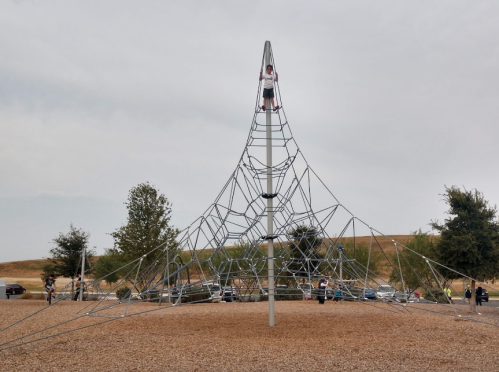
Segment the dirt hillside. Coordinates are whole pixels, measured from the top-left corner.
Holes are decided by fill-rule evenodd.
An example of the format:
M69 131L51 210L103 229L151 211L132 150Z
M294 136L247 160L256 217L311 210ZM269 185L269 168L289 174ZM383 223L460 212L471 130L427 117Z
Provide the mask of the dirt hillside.
M0 263L0 278L8 277L9 278L23 278L20 280L31 279L39 279L43 270L43 266L50 262L46 259L37 259L35 260L16 261L10 262ZM378 244L386 253L393 253L395 249L393 242L389 239L381 237L377 241L373 241L374 245ZM404 244L414 237L411 235L394 235L390 237L400 243ZM371 240L371 236L362 236L360 237L356 237L356 244L364 244L369 246ZM342 243L345 244L353 239L348 237L343 239ZM93 260L97 260L99 256L95 256Z

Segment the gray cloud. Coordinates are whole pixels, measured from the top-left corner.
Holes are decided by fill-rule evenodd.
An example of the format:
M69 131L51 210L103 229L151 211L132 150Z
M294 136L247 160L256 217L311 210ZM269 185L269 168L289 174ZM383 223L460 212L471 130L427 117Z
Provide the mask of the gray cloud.
M325 2L280 1L234 2L227 1L167 3L156 1L141 3L126 1L59 3L61 2L5 2L0 17L0 221L0 261L41 257L49 253L45 244L72 223L89 231L100 252L113 243L107 234L126 221L123 204L131 187L149 180L174 203L173 224L183 229L207 208L228 178L241 155L252 118L264 41L271 39L284 105L293 133L307 160L339 199L357 215L388 234L405 233L426 226L431 219L443 219L446 207L440 199L446 184L480 189L494 205L499 199L495 162L497 158L499 73L496 66L499 57L497 3L454 1L401 3L396 1Z

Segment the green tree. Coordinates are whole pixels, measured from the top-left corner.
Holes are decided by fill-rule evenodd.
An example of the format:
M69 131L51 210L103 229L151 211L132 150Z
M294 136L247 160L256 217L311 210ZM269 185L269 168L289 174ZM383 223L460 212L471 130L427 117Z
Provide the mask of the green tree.
M355 261L358 265L354 263L351 264L347 262L343 265L344 270L343 273L343 279L363 278L366 274L365 268L368 267L369 274L379 274L381 261L383 260L383 254L378 250L374 249L370 249L368 245L364 243L359 243L354 246L353 241L349 240L344 244L343 253L348 259L355 259Z
M238 275L241 267L248 266L246 263L236 262L236 261L242 254L245 248L239 244L246 244L239 242L234 248L223 248L211 256L210 262L205 266L211 275L219 275L222 286L225 286L233 284L234 277Z
M120 277L119 273L119 269L123 264L122 260L114 254L110 249L106 250L104 255L100 256L93 266L93 271L95 279L101 279L105 280L108 285L118 282Z
M439 262L454 270L480 281L495 280L499 272L499 224L497 220L497 211L495 206L489 206L482 193L476 190L468 191L453 186L445 189L444 200L449 206L447 213L450 217L441 224L434 220L430 225L441 234L437 246ZM445 275L452 280L461 276L451 271L447 270ZM472 303L475 304L475 280L472 280Z
M406 243L407 249L399 246L399 255L395 252L391 258L394 267L390 276L390 282L395 283L402 283L402 277L406 286L411 292L422 286L427 288L431 288L435 285L437 281L429 265L424 257L434 260L438 259L433 236L427 233L424 233L420 230L413 232L414 238ZM399 261L402 272L400 274Z
M303 282L316 272L319 272L320 260L322 257L320 250L323 242L316 227L302 224L288 231L288 236L291 238L288 246L289 262L287 266L289 271L294 274L297 279L301 278L302 282Z
M47 263L42 266L42 271L40 276L42 281L44 281L52 274L53 276L56 270L55 267L55 265L51 263ZM56 275L55 277L57 277Z
M91 259L94 255L94 251L88 248L89 233L74 227L71 223L70 230L67 234L59 233L59 236L53 239L53 243L55 243L55 247L50 250L51 257L48 258L50 265L44 267L44 272L51 269L53 270L53 274L74 279L76 275L81 274L81 261L83 250L86 249L85 274L90 274L91 270Z
M114 239L114 247L110 252L115 255L119 256L122 262L129 262L141 257L143 257L141 268L151 267L151 268L156 264L155 260L160 252L154 249L160 247L166 249L171 258L179 251L178 244L175 239L180 231L169 225L172 211L171 205L166 197L148 183L143 183L131 189L128 196L128 200L125 204L128 211L128 219L127 224L121 227L114 232L110 234ZM151 280L153 274L148 275L141 277L139 285L141 287Z

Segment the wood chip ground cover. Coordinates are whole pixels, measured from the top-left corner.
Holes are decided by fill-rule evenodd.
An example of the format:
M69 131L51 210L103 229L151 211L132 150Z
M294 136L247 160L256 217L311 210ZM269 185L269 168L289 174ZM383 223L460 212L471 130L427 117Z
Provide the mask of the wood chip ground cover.
M408 371L421 370L444 371L497 371L499 364L499 328L451 317L420 311L405 313L392 312L390 306L353 303L336 304L331 301L322 306L313 301L276 302L276 327L268 327L268 303L226 303L189 305L165 309L118 320L0 352L0 371L254 371L373 371L385 370ZM68 301L51 307L34 317L0 334L1 342L54 323L72 318L85 304ZM43 301L19 300L15 301L0 301L1 328L43 307ZM158 307L154 304L135 304L134 311L152 310ZM82 325L106 319L84 317L73 324ZM484 311L499 315L499 309L483 307Z

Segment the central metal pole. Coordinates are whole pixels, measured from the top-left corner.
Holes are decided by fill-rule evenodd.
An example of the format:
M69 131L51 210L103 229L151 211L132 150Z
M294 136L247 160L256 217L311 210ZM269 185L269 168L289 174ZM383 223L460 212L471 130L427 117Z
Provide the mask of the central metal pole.
M86 249L84 246L82 253L82 262L81 275L80 288L79 297L80 301L83 301L84 280L85 265Z
M340 275L339 273L340 279L340 284L341 288L340 292L341 298L340 303L343 304L344 295L345 291L345 288L343 284L343 256L342 258L343 246L339 244L338 248L340 260Z
M269 326L275 326L274 294L274 251L272 235L273 235L273 198L267 198L267 221L268 225L267 232L269 238L268 241L268 280ZM270 98L266 98L265 106L266 108L266 146L267 168L267 194L269 195L273 194L272 163L272 139L271 116L272 111ZM266 66L270 64L270 42L266 40L265 47L265 64L264 68L266 72Z

